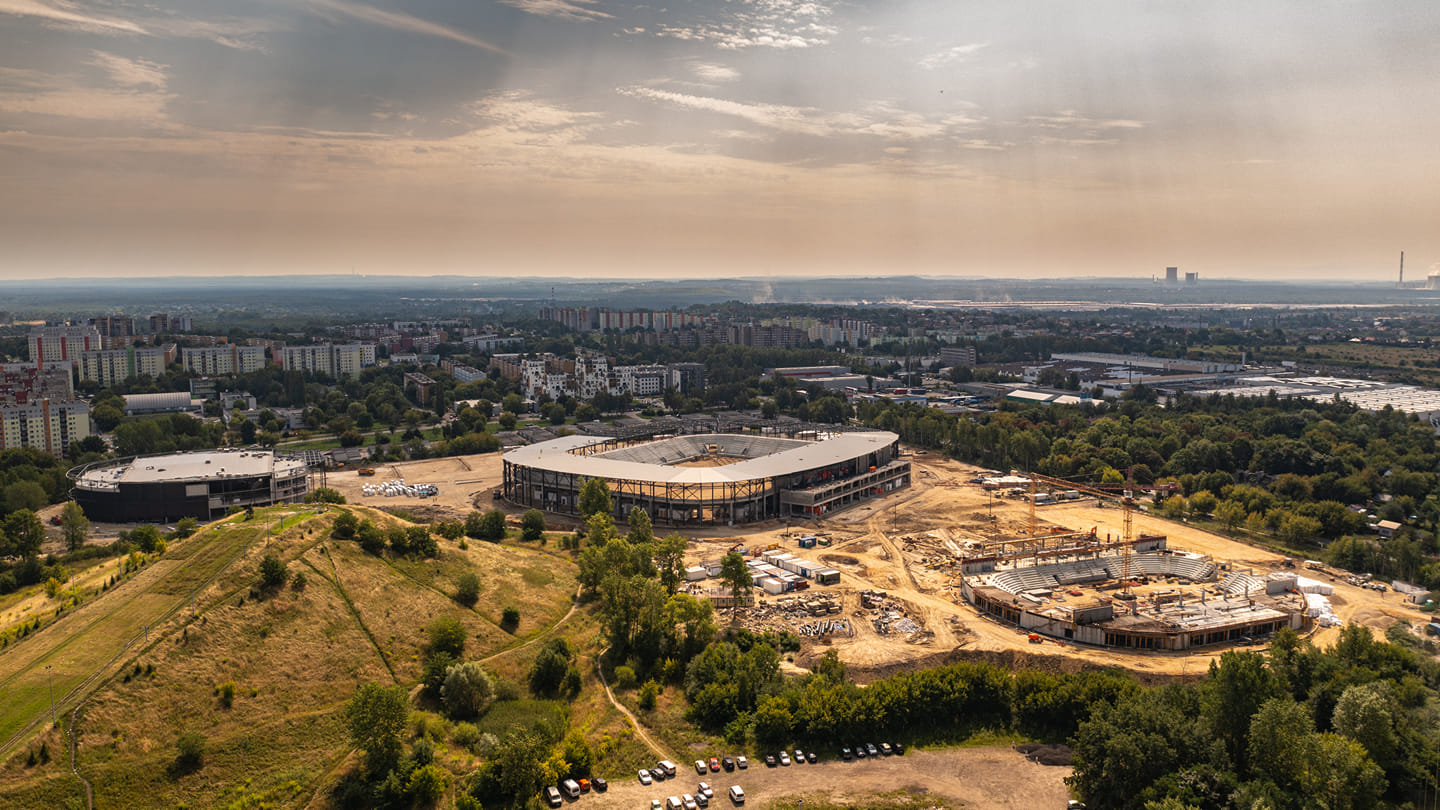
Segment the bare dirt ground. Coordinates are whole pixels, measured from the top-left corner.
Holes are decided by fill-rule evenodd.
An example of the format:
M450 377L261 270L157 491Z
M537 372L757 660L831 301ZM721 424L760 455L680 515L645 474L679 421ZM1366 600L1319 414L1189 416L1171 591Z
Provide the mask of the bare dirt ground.
M346 497L348 502L379 508L389 507L412 510L422 507L437 507L435 517L462 518L474 508L472 504L477 496L490 509L490 493L503 483L503 467L500 453L379 464L374 467L375 476L360 476L357 469L326 473L326 485L337 490ZM402 479L408 484L436 484L440 490L439 495L431 498L391 497L381 495L365 496L362 489L364 483L378 483L394 479ZM494 507L505 509L507 505L497 500Z
M863 801L866 796L898 790L918 794L927 793L945 796L975 810L1038 810L1065 807L1070 795L1062 779L1070 774L1071 768L1038 765L1011 749L990 747L908 752L905 756L849 762L835 760L835 752L825 752L829 759L814 765L766 768L762 762L753 762L748 770L697 775L692 763L677 762L677 778L646 787L633 776L614 782L606 793L589 793L568 804L579 810L637 809L647 807L653 798L664 802L668 796L695 792L698 782L707 781L715 793L711 808L734 808L726 794L731 785L740 785L746 793L746 806L763 808L780 797L820 793L835 802Z

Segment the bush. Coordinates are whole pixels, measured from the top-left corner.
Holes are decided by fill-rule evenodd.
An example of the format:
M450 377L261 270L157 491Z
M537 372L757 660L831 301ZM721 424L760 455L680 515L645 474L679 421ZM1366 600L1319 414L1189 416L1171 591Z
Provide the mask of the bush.
M448 786L449 776L447 772L435 764L427 764L413 771L410 777L407 791L414 802L420 805L433 805L444 793Z
M359 521L354 514L348 511L342 511L335 519L333 524L332 531L333 536L340 539L349 539L354 537L359 527Z
M474 724L466 722L458 722L453 728L451 734L451 742L455 745L467 749L471 749L480 741L481 733Z
M506 537L505 516L501 510L490 510L483 515L480 521L480 533L477 538L497 542L502 540Z
M308 581L304 573L302 572L297 572L291 580L291 586L293 590L302 591L306 588Z
M457 662L456 658L448 652L438 651L430 654L424 664L422 675L422 683L428 694L438 700L447 670Z
M194 771L203 765L203 760L206 747L206 738L197 732L187 731L180 734L176 744L177 754L174 764L176 770L183 773Z
M289 577L288 567L276 555L270 554L265 556L260 565L261 586L268 589L277 589L285 584Z
M384 534L370 520L365 520L360 525L358 531L359 542L363 550L375 556L379 556L383 554L386 542Z
M517 628L521 618L519 610L513 606L506 606L502 611L501 622L501 628L513 633Z
M473 572L465 572L457 579L457 589L454 597L457 602L468 607L474 606L478 600L481 588L478 578Z
M526 541L533 541L542 539L546 524L543 512L537 509L530 509L525 512L522 518L522 539Z
M648 680L641 688L638 697L638 705L641 710L649 711L655 708L660 691L660 686L653 680Z
M328 487L321 487L308 494L304 499L306 503L346 504L346 499L338 490Z
M463 652L467 634L465 628L457 619L450 617L439 617L431 622L427 628L428 641L427 650L430 654L441 652L446 652L458 659Z
M637 681L637 676L635 670L628 666L622 665L615 668L615 678L617 686L623 690L627 690L635 688Z
M440 693L447 713L454 719L467 719L479 716L485 712L494 700L494 690L492 681L479 662L471 661L449 667Z

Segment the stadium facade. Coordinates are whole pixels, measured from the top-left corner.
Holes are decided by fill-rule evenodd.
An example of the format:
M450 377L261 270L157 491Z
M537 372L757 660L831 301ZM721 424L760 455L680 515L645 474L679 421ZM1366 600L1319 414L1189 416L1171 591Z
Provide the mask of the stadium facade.
M611 490L616 516L622 518L635 508L644 508L656 524L741 524L781 518L813 519L910 484L911 463L901 457L897 434L875 431L835 433L808 439L742 434L698 434L634 440L589 436L568 436L510 451L504 456L504 497L515 504L561 514L579 514L579 490L586 479L603 478Z
M254 507L301 499L311 489L309 466L301 459L259 450L211 451L134 457L71 468L67 476L74 482L72 497L92 520L106 522L167 522L190 516L204 521L221 517L232 507Z

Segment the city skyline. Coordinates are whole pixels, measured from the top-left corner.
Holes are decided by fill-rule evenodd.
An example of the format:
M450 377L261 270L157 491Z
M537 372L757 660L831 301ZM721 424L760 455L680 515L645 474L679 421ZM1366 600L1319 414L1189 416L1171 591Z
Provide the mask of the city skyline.
M274 0L240 6L205 0L167 11L125 2L0 0L0 280L66 276L320 273L652 277L919 274L1037 278L1163 276L1166 265L1212 277L1389 281L1405 249L1407 280L1440 266L1440 186L1432 134L1440 120L1439 8L1420 2L1221 3L1151 8L1125 3L849 3L832 0L704 0L655 6L588 0L486 0L473 4Z

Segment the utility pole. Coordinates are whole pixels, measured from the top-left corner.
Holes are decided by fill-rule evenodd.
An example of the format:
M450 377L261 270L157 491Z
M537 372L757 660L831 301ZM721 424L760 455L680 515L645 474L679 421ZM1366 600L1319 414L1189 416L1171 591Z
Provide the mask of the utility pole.
M46 665L45 668L49 689L51 709L52 719L52 726L56 725L56 717L53 690L53 669L51 665Z

